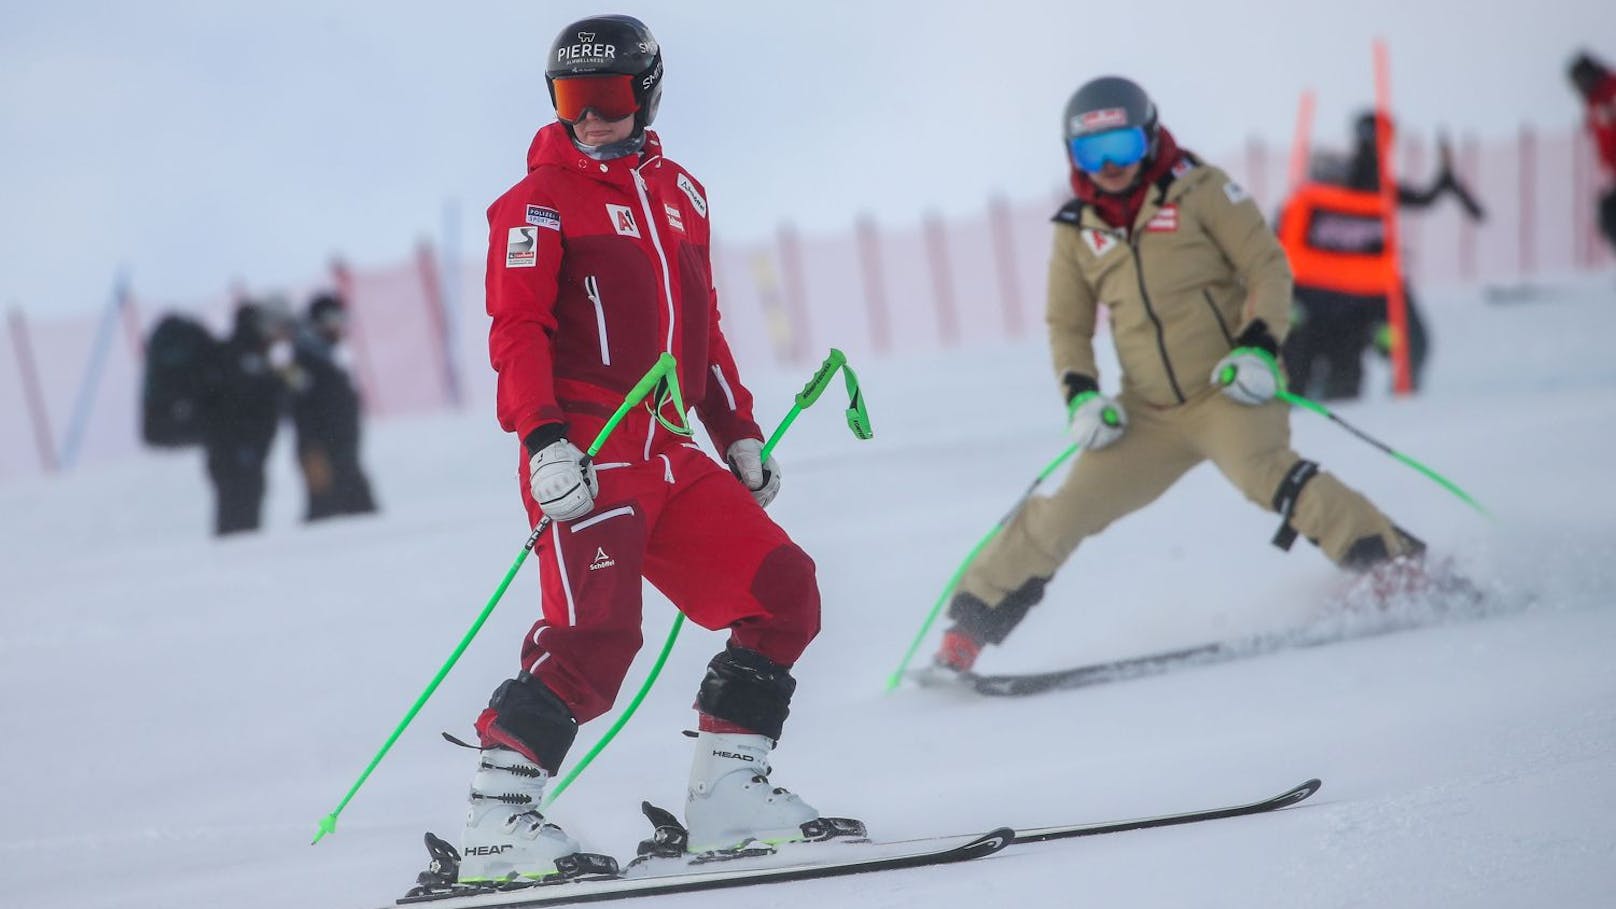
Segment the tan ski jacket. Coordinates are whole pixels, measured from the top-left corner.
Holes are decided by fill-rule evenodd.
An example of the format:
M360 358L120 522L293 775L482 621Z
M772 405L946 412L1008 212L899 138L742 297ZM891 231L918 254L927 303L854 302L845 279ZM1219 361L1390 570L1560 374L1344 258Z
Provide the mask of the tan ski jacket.
M1100 304L1108 307L1125 392L1157 407L1176 407L1209 388L1212 369L1253 321L1261 318L1276 342L1284 339L1291 310L1292 278L1285 253L1252 199L1222 170L1187 158L1149 190L1130 232L1111 228L1088 204L1076 199L1059 211L1050 273L1047 317L1057 380L1069 373L1100 379L1092 345Z

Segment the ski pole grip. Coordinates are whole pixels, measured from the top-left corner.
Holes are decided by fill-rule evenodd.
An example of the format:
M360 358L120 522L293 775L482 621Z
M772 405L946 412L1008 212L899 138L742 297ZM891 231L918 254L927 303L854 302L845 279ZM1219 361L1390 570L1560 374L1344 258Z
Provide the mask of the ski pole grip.
M838 369L846 364L845 354L837 348L831 348L827 356L819 368L813 375L803 389L796 397L795 402L798 407L805 409L813 404L822 394Z

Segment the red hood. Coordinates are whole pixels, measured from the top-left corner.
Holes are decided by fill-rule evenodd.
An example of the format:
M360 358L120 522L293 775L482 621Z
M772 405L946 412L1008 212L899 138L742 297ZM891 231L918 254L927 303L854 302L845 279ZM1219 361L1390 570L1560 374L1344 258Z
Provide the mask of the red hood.
M1133 190L1124 195L1115 195L1102 192L1085 173L1072 166L1070 182L1073 191L1078 198L1094 207L1106 223L1118 229L1130 229L1144 202L1145 195L1155 183L1185 157L1171 133L1165 128L1159 129L1157 154L1150 160Z
M570 134L563 123L556 121L541 128L536 134L530 146L527 156L527 165L530 172L544 164L557 165L565 167L588 167L593 160L579 150L573 143ZM642 158L661 155L660 141L655 132L647 129L645 144L641 154Z

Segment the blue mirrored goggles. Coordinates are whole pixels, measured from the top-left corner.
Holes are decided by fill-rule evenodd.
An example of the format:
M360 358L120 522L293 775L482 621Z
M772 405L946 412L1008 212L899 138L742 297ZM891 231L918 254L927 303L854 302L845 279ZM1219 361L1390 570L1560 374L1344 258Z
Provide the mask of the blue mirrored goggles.
M1132 127L1072 137L1068 142L1072 158L1080 170L1090 173L1100 171L1107 162L1120 167L1127 167L1142 160L1148 152L1149 143L1143 127Z

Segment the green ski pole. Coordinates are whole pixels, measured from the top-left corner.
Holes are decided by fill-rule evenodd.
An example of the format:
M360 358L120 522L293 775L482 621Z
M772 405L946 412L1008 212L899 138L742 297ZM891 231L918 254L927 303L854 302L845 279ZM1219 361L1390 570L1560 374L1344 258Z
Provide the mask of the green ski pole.
M551 522L547 516L540 520L525 543L523 548L470 628L431 681L336 807L320 821L313 844L317 844L324 836L335 832L338 817L444 679L489 617L525 560ZM664 352L650 370L634 386L591 444L582 462L586 464L597 453L629 410L652 390L664 377L668 377L678 401L676 364L672 355Z
M866 440L874 436L856 376L846 364L845 354L833 347L828 356L803 389L795 397L793 405L761 450L760 462L766 463L775 447L801 412L814 404L823 393L838 369L844 373L850 401L846 414L849 426L857 439ZM674 622L658 656L642 685L620 715L594 745L545 796L544 808L551 806L609 744L633 716L659 676L682 628L685 618L683 612L677 612Z
M1350 424L1325 406L1300 395L1294 394L1285 388L1284 374L1274 357L1265 351L1257 350L1257 354L1263 359L1279 381L1280 388L1275 395L1278 399L1318 414L1334 422L1364 441L1427 477L1452 493L1481 514L1491 519L1491 514L1459 486L1413 458L1394 449ZM1236 371L1234 366L1226 366L1217 377L1218 383L1227 386L1234 380Z
M1491 518L1491 514L1486 509L1459 486L1413 458L1394 449L1348 423L1324 405L1281 389L1276 396L1281 400L1323 416L1341 426L1354 435L1439 484L1484 516Z
M1003 517L975 544L949 579L897 666L887 679L885 690L889 692L898 687L911 660L965 573L974 562L978 555L1003 529L1020 510L1040 485L1065 462L1080 450L1080 445L1073 443L1047 464Z

